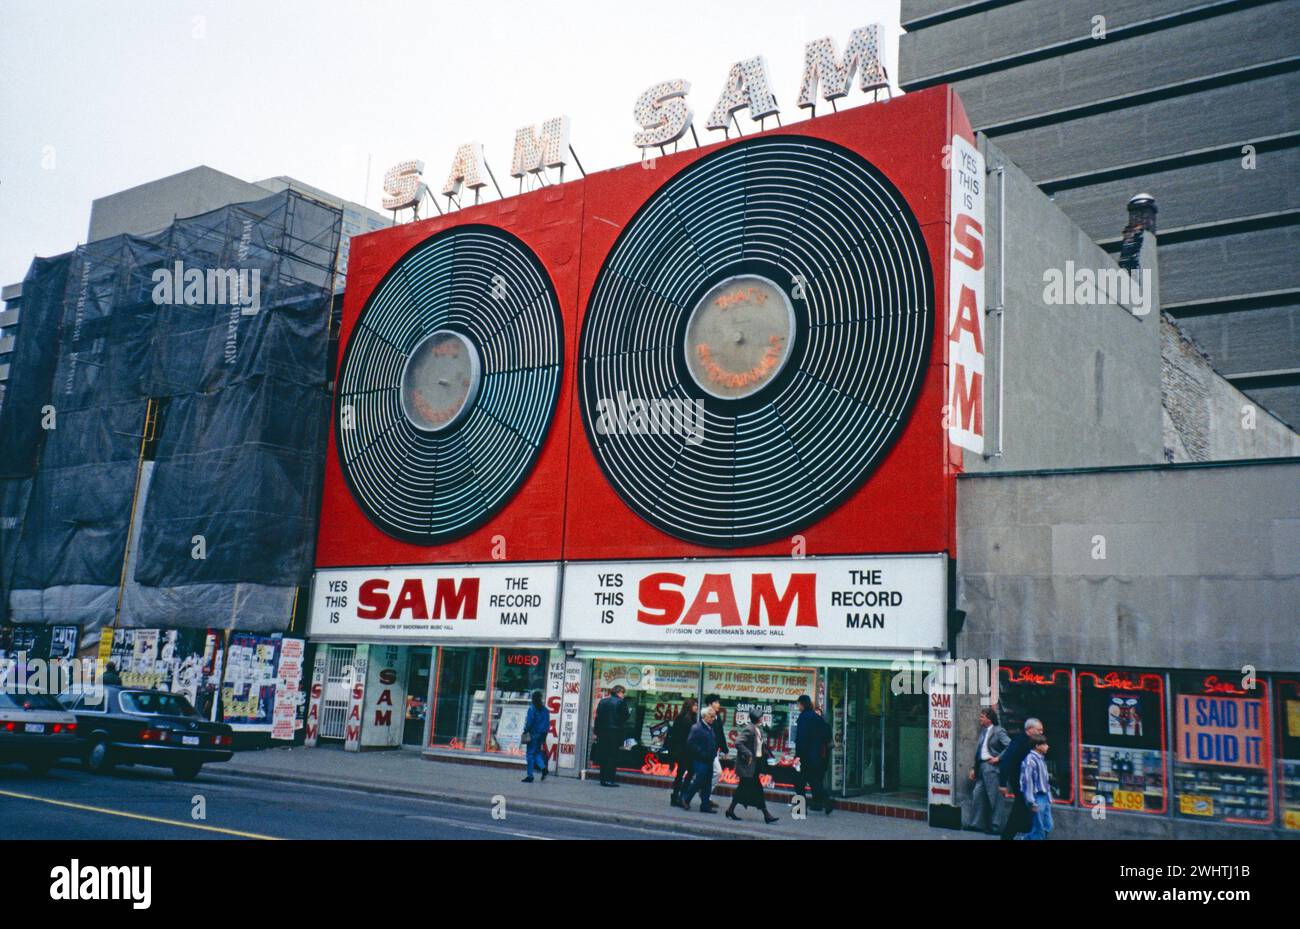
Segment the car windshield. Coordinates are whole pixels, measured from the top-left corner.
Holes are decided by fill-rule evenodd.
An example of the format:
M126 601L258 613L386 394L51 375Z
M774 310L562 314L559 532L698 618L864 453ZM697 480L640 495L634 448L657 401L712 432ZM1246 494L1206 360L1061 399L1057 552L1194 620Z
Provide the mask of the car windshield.
M131 713L158 715L194 715L194 710L187 700L179 695L154 691L144 692L122 692L120 696L123 709Z
M53 696L43 693L13 693L0 691L0 709L48 710L61 711L63 708Z

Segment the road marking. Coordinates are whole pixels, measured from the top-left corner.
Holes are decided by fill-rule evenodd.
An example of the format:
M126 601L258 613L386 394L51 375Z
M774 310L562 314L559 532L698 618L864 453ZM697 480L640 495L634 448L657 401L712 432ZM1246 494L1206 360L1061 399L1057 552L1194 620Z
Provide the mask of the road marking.
M442 823L474 831L480 831L495 834L501 834L530 839L545 841L554 841L555 837L472 824L459 820L429 815L411 814L403 817L407 819Z
M0 790L0 796L45 803L78 810L199 830L220 833L249 839L278 840L278 837L213 826L103 808L3 790Z

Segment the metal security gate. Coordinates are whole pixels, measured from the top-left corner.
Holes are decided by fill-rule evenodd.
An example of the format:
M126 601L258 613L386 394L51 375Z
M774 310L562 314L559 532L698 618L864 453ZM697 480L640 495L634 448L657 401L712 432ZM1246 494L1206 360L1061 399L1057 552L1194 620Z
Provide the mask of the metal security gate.
M346 718L354 675L353 665L355 650L353 646L331 646L328 649L327 674L322 698L319 736L326 739L344 739Z

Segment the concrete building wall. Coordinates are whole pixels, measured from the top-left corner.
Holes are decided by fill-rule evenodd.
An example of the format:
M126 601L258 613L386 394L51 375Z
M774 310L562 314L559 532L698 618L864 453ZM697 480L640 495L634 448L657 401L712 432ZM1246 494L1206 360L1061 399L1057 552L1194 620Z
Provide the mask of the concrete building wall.
M1300 206L1300 3L1278 0L901 0L900 85L907 91L945 82L956 86L975 128L983 131L1107 251L1118 251L1120 229L1108 206L1145 191L1160 205L1164 309L1193 333L1215 367L1255 400L1294 426L1300 425L1300 353L1295 334L1296 307L1300 301L1300 263L1295 262Z
M1300 671L1300 458L1256 462L1014 475L967 475L958 482L958 606L968 613L957 647L960 656L1158 668L1213 669L1249 666L1271 671Z
M156 232L167 227L177 218L195 216L238 202L258 200L268 195L265 189L206 166L200 166L96 199L92 202L88 241L93 242L120 234L141 235Z
M1145 315L1135 315L1106 293L1089 305L1049 305L1044 299L1045 277L1050 271L1066 272L1068 262L1081 269L1118 269L1118 265L1034 185L1031 179L993 143L981 138L988 168L1004 165L1002 179L990 175L986 199L986 299L990 308L1003 298L1005 343L999 356L1000 328L995 315L988 318L985 363L986 456L965 453L964 468L974 472L1163 462L1161 438L1160 325L1155 294ZM1006 230L999 229L999 183L1005 183ZM986 457L997 450L999 414L1003 415L1001 457ZM998 411L999 378L1003 376L1004 411ZM1112 206L1122 225L1123 201ZM1005 271L1004 290L997 277ZM1000 356L1006 373L997 370Z
M1171 319L1161 316L1163 423L1165 458L1171 462L1224 461L1237 459L1300 456L1300 435L1217 374L1197 344Z

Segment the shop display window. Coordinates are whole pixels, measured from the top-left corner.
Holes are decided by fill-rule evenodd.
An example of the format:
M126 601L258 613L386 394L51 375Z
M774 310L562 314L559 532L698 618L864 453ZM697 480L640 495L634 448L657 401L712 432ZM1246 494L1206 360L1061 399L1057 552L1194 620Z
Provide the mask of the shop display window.
M685 699L700 696L701 669L699 664L689 663L631 662L598 660L593 663L593 681L591 715L588 721L588 739L593 729L596 706L617 684L625 687L629 716L623 744L618 760L618 768L664 775L673 775L678 759L671 758L666 749L667 734ZM597 767L594 750L590 755L592 767Z
M479 752L484 751L484 737L488 708L488 678L493 650L486 648L458 648L444 647L438 649L436 662L433 707L434 718L430 731L429 746Z
M1277 728L1280 736L1277 743L1279 790L1281 805L1281 824L1286 830L1300 831L1300 680L1287 678L1274 681Z
M500 648L495 650L495 656L490 704L490 734L487 751L524 757L524 746L520 742L533 690L540 690L545 696L547 689L548 650Z
M1022 732L1025 719L1036 718L1042 722L1049 745L1047 760L1053 802L1069 804L1074 802L1073 760L1075 735L1071 699L1073 680L1071 670L1050 665L1018 663L1002 664L999 669L998 702L999 723L1012 735ZM960 758L964 764L972 756L973 749L963 748ZM967 734L967 745L974 745L979 733Z
M1109 670L1079 670L1076 675L1079 746L1079 780L1081 804L1091 806L1100 795L1110 810L1161 815L1168 810L1164 674L1150 672Z
M723 712L723 722L732 764L724 767L722 783L737 783L734 767L735 745L743 727L754 716L758 717L772 751L771 766L767 778L785 786L793 783L795 723L799 712L797 700L800 695L817 693L817 671L807 668L739 667L727 665L710 665L703 668L702 697L717 693Z
M1176 674L1173 707L1175 742L1174 787L1177 815L1184 818L1242 824L1271 825L1274 819L1273 806L1272 760L1268 684L1263 680L1255 680L1251 689L1241 686L1240 674L1199 672Z

